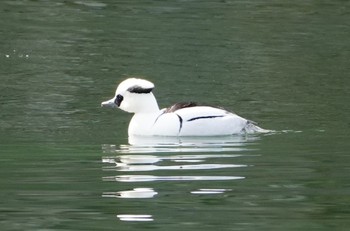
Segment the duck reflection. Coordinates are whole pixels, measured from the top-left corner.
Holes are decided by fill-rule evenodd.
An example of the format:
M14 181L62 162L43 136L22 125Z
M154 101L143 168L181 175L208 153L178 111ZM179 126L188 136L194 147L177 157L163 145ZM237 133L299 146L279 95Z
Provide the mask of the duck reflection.
M234 163L233 158L241 157L243 151L250 150L247 146L250 142L254 142L259 139L257 136L248 136L200 137L138 137L134 136L132 139L136 145L122 145L118 149L116 145L103 145L102 148L105 153L116 155L103 157L102 162L110 165L103 168L106 171L129 172L144 172L167 171L173 173L172 171L183 171L204 170L241 168L248 167L247 165ZM106 181L133 182L147 181L202 180L229 180L244 179L244 177L227 175L213 176L201 173L199 177L191 175L183 176L170 175L166 176L146 175L125 175L109 176L102 178ZM224 174L230 171L223 171Z
M211 158L231 158L241 156L239 155L186 155L164 156L140 155L124 155L122 156L110 157L106 157L101 160L105 163L114 163L115 166L105 168L105 170L126 171L144 171L167 170L199 170L212 169L229 168L246 167L246 165L238 164L211 164L199 163ZM168 165L158 165L157 163L163 162L166 161L176 163L176 164ZM177 164L179 162L195 163L197 164Z
M221 146L233 146L238 147L250 142L253 142L261 138L257 135L250 134L252 135L241 135L219 136L213 136L195 137L187 136L189 137L153 136L144 136L132 135L128 137L128 143L134 147L173 147L196 146L206 147Z
M157 153L172 152L170 153L181 152L189 153L196 152L227 152L248 151L247 145L255 143L260 140L260 136L254 135L238 135L236 136L225 136L203 137L159 137L155 136L151 137L141 136L129 136L129 145L123 144L118 147L116 145L108 144L101 145L104 153L130 153L135 154L140 153L144 154L151 153Z
M118 172L102 178L104 182L115 182L118 189L114 192L104 192L102 196L119 199L147 199L156 200L166 193L163 185L161 188L158 182L167 182L182 181L178 184L169 184L176 188L168 189L171 191L178 191L177 187L179 186L187 188L187 195L197 196L201 195L212 196L233 192L232 183L226 184L222 182L227 181L238 181L246 179L239 174L239 169L251 167L241 162L243 157L250 157L247 153L256 142L261 138L257 136L202 137L141 137L134 136L129 138L129 144L124 144L119 146L106 144L101 146L105 155L101 161L106 165L102 168L106 172ZM120 214L118 217L121 221L154 221L152 215L141 216L137 215Z

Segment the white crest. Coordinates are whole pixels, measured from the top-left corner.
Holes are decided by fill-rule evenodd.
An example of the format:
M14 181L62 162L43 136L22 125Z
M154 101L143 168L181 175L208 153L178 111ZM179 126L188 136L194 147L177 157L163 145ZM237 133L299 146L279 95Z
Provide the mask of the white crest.
M120 83L116 91L116 93L123 93L127 91L128 91L131 93L147 93L151 92L154 87L154 84L151 82L147 80L135 78L129 78Z

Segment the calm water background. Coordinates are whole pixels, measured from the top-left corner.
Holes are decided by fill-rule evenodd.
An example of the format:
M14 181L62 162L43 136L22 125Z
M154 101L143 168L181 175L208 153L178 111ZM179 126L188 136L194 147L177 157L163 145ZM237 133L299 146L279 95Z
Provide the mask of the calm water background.
M333 0L307 1L204 1L188 0L166 1L55 1L3 0L0 4L0 178L0 230L293 230L346 230L350 224L349 92L350 76L350 5L348 1ZM100 109L100 102L111 97L118 82L129 76L142 76L156 83L155 94L162 108L176 102L189 100L220 105L277 132L271 135L243 136L210 140L186 140L164 141L170 145L139 147L128 146L127 127L131 115L119 111Z

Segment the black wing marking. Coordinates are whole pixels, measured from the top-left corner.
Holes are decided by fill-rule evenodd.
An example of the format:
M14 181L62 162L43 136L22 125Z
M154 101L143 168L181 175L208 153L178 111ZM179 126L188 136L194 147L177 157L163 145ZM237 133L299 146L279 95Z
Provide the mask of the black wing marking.
M165 109L164 113L171 113L181 109L186 108L200 106L204 106L211 107L223 110L229 112L224 108L219 106L215 106L202 104L195 102L178 102L180 103L175 103L175 104ZM235 114L235 113L231 111L230 113Z
M191 107L199 106L200 105L194 102L180 102L175 104L170 107L166 108L165 112L163 113L171 113L176 111L180 109Z

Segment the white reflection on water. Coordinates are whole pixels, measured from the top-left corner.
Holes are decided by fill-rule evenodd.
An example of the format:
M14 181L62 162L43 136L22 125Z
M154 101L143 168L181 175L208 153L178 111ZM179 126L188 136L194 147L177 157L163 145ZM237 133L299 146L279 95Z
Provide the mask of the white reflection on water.
M119 199L148 199L155 200L164 193L158 189L158 185L152 182L167 182L180 181L197 182L197 189L190 189L187 195L218 195L233 191L228 186L221 181L233 181L246 179L244 177L230 170L251 167L242 163L237 163L243 155L247 158L247 153L251 148L260 138L259 136L226 136L224 137L129 137L130 146L125 144L119 146L115 145L102 145L103 152L108 155L102 158L102 162L107 165L102 168L105 171L121 172L111 176L105 176L102 180L106 182L118 182L118 191L114 192L104 192L102 196ZM116 216L122 221L154 221L153 215L143 215L121 214ZM130 183L138 186L134 188L119 189L126 183L125 186L130 187ZM122 174L122 172L129 172L132 174ZM156 173L162 171L161 176ZM201 183L205 188L200 188ZM144 174L148 172L151 174Z
M125 198L152 198L156 195L159 194L152 188L134 188L133 190L129 190L114 192L107 192L103 193L102 197L106 197Z
M158 163L166 161L177 163L181 162L188 163L198 163L203 162L207 159L212 158L231 158L241 156L239 155L184 155L164 156L142 155L120 155L122 156L110 157L104 157L102 160L103 163L112 163L116 165L111 167L111 166L104 168L104 170L125 171L144 171L167 170L198 170L213 169L228 168L247 167L246 165L238 164L184 164L180 165L176 164L168 165L155 165Z
M200 190L192 191L191 190L191 194L224 194L222 193L229 191L233 191L230 189L198 189Z
M150 221L154 221L153 217L152 215L148 215L144 214L145 215L137 214L120 214L116 216L122 221L143 221L141 222Z

